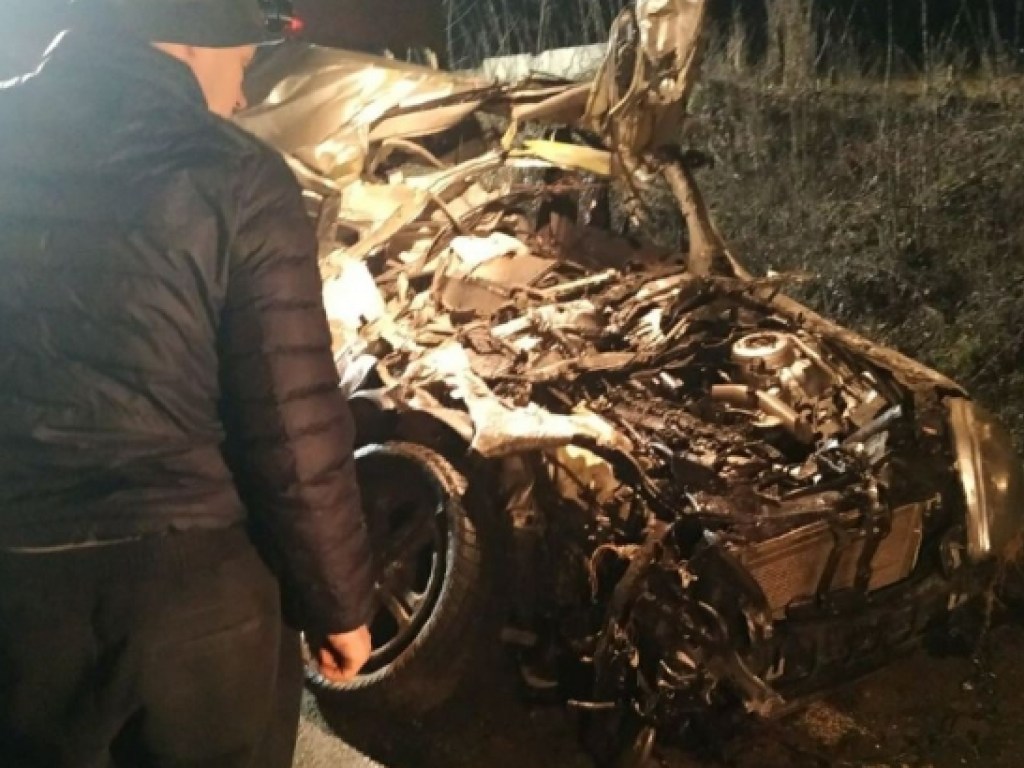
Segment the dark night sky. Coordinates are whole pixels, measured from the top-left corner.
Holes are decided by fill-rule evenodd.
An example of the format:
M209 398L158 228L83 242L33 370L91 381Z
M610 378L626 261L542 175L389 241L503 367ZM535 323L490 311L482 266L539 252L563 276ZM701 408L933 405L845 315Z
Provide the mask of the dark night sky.
M1000 40L1006 51L1024 57L1024 0L813 0L817 24L829 30L829 39L845 38L868 50L886 46L892 28L895 47L910 61L919 59L922 46L922 3L926 6L931 46L942 45L948 50L966 51L968 57ZM411 2L453 3L438 12L464 19L455 36L456 59L468 63L486 53L517 52L535 47L539 38L545 47L596 41L617 9L631 0L407 0ZM35 49L55 25L46 21L46 9L66 5L67 0L0 0L0 76L4 75L3 59L13 60L23 49ZM754 51L764 43L765 0L710 0L712 16L721 26L738 10L742 13L755 40ZM547 18L548 31L538 36L540 18ZM495 20L493 8L503 8L508 18ZM342 0L314 0L326 4ZM993 35L993 20L999 35Z
M842 39L867 51L888 47L889 40L908 61L919 60L922 49L923 21L927 22L929 47L965 53L968 59L982 48L991 47L996 39L1008 50L1024 48L1024 0L809 0L814 5L814 16L822 36L827 31L830 40ZM480 8L505 8L508 17L498 30L514 49L529 48L537 38L540 19L545 17L553 31L540 36L550 44L569 44L594 40L572 40L581 33L592 39L588 23L580 23L580 19L593 13L580 8L602 7L607 18L630 0L450 0L457 10L475 9L479 12L468 14L465 33L473 41L487 40L492 51L498 44L493 25ZM754 50L764 47L766 4L785 0L710 0L711 17L720 29L739 12L754 40Z

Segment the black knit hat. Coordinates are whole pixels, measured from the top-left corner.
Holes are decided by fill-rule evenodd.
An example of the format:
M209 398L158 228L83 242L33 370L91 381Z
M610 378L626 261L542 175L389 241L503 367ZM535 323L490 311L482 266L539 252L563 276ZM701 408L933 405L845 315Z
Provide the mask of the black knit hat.
M268 42L268 33L265 18L258 0L74 0L74 18L77 24L89 26L101 25L115 28L149 41L192 45L200 47L223 48Z

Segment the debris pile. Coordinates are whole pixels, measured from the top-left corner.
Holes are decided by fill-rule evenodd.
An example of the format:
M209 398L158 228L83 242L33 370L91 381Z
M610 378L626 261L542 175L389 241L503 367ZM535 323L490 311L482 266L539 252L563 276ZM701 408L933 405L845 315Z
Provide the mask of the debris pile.
M477 454L517 465L506 477L534 511L516 524L518 538L560 560L552 584L540 585L522 612L525 628L545 613L557 626L558 644L595 667L589 701L647 700L660 707L671 690L672 717L707 708L724 689L741 696L749 709L769 714L783 705L769 683L774 623L802 604L822 610L841 595L864 595L907 578L915 566L926 531L942 518L895 466L891 457L914 454L931 475L948 470L948 456L938 440L927 446L904 412L915 405L913 394L858 354L806 328L773 305L781 281L691 275L677 259L647 246L634 246L608 233L574 225L522 227L515 237L505 230L455 236L421 267L388 281L388 260L375 262L383 292L369 303L389 307L346 343L375 356L377 374L395 408L432 412L457 427Z

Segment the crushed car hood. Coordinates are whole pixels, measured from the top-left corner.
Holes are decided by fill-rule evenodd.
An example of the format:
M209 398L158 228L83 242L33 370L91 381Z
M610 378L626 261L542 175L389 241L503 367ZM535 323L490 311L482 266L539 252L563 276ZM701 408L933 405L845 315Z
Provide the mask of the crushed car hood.
M370 55L319 47L304 43L284 42L262 53L246 80L247 98L254 106L237 117L237 123L282 151L299 160L315 172L340 183L360 177L370 144L390 139L429 135L458 123L479 107L490 86L484 81ZM416 119L402 121L401 114L411 112Z

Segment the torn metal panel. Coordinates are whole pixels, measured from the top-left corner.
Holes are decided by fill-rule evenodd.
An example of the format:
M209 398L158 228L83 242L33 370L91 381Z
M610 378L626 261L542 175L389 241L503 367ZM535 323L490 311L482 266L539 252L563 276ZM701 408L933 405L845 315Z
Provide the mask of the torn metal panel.
M607 151L550 141L538 140L526 140L524 144L526 155L538 157L560 168L583 171L606 177L612 174L612 155Z
M698 73L698 62L706 13L706 3L701 0L638 0L634 8L625 10L615 23L605 60L594 82L585 120L592 127L606 137L614 152L627 159L639 158L667 144L676 145L687 100ZM639 45L629 46L625 41L634 35L639 38Z
M573 124L579 121L583 116L589 96L591 86L588 82L568 89L560 88L553 94L538 102L513 104L510 115L514 121L543 121L549 123Z
M366 324L378 321L387 314L387 307L381 294L364 262L355 260L344 260L339 263L337 273L332 277L324 281L324 302L328 318L350 333L355 333Z
M363 259L375 251L392 243L400 236L419 226L429 225L436 229L440 226L456 224L450 220L453 208L457 209L460 197L479 193L473 181L481 175L502 167L502 157L496 153L489 153L458 166L406 178L400 183L384 185L355 182L347 186L342 198L340 227L356 234L356 240L339 250L343 258ZM441 224L430 216L435 212L440 212Z
M606 53L606 46L599 44L569 47L548 50L537 55L525 54L491 57L485 58L480 66L480 74L487 78L506 83L517 83L535 76L546 76L574 80L590 80L600 65Z
M614 469L608 462L587 449L572 445L568 445L548 453L548 462L554 481L564 497L582 505L595 504L606 508L618 501L623 484L616 476Z
M967 529L967 554L976 561L983 561L988 557L1006 552L1014 543L1020 527L1017 522L1018 506L1024 494L1024 471L1013 447L1010 435L987 410L963 398L950 398L947 404L950 412L951 434L958 472L968 508Z
M454 398L464 403L474 425L474 435L471 447L483 457L495 457L568 445L577 440L587 440L607 448L628 451L631 447L629 441L598 415L585 411L569 414L553 414L533 404L520 408L511 408L503 403L480 377L474 373L465 349L458 344L447 344L425 353L407 372L405 386L423 387L435 381L445 383Z
M655 69L645 94L656 104L668 107L684 105L699 74L697 62L703 37L707 7L706 2L690 0L637 0L636 13L640 39L639 48L649 65Z
M499 233L494 233L485 238L459 237L452 240L445 265L439 273L435 285L440 301L447 310L490 318L503 307L515 302L517 292L528 291L531 285L552 269L554 260L532 255L526 245L515 239Z
M426 109L422 109L383 118L369 130L368 142L381 142L395 138L423 137L443 132L457 125L475 113L484 102L478 99Z
M440 101L454 95L488 91L487 82L356 53L296 43L282 43L261 56L246 79L251 108L236 117L238 123L323 176L339 181L358 179L376 130L377 139L408 135L423 135L418 118L391 123L384 119L395 111ZM440 112L436 121L427 127L438 130L467 115L465 107Z

